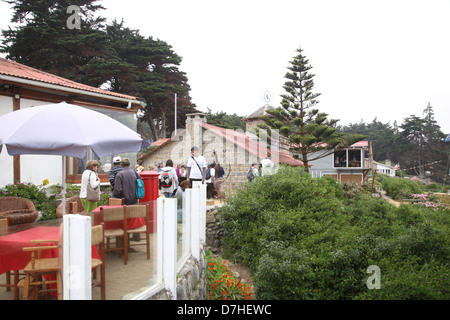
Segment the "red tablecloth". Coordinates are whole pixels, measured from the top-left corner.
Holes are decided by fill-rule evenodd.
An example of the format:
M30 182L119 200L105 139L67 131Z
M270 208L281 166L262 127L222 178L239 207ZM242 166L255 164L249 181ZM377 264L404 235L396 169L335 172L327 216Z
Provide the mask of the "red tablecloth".
M146 225L145 219L143 218L131 218L127 219L128 224L127 225L127 229L130 230L138 228ZM123 222L121 221L105 221L104 224L105 229L113 229L122 228ZM106 208L116 208L121 206L99 206L99 207L93 210L92 212L96 214L100 214L100 209L101 207Z
M28 247L35 245L30 243L30 240L54 240L58 241L59 237L59 227L51 227L41 226L5 236L0 237L0 275L8 271L17 270L23 270L31 258L31 252L25 252L21 249ZM44 258L58 257L58 249L52 249L50 250L43 250L41 257ZM100 257L96 246L92 246L92 258L100 259Z

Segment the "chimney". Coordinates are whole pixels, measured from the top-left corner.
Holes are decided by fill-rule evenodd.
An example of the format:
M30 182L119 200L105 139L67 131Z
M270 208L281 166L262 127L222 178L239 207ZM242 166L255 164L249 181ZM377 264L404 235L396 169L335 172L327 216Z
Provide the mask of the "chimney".
M186 130L190 137L193 144L198 146L201 144L202 138L202 129L201 124L203 123L207 123L206 116L206 114L202 113L190 113L192 114L187 114L186 125Z

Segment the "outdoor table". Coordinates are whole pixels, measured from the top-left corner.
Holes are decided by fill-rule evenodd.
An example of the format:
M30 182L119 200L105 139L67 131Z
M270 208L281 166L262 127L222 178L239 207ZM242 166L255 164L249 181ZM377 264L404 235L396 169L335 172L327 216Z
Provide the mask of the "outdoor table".
M44 226L40 226L34 228L0 237L0 274L6 273L8 271L14 271L14 296L16 300L19 298L17 283L18 283L18 271L23 270L30 260L31 258L31 252L25 252L21 249L25 247L35 246L29 240L55 240L57 243L59 239L59 227ZM58 249L52 249L50 250L43 250L41 254L41 258L53 258L58 257ZM92 246L92 258L97 259L101 259L96 246ZM54 243L46 243L40 245L54 245Z
M146 225L145 219L143 218L128 218L127 221L127 229L130 230L138 228ZM105 221L104 223L105 229L115 229L122 228L124 222L120 221ZM91 212L95 214L95 216L96 216L100 214L100 209L101 207L106 208L117 208L122 206L110 206L106 205L104 206L100 206L95 209Z

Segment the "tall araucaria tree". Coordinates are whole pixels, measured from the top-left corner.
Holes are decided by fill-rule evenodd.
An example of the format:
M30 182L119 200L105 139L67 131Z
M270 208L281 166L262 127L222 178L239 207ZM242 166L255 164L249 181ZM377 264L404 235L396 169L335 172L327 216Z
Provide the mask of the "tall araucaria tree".
M293 155L298 157L304 164L306 172L309 172L309 168L310 162L324 157L332 153L334 149L348 146L357 141L364 139L367 136L356 134L343 135L345 133L338 132L335 127L338 120L334 119L327 119L328 114L319 111L316 107L318 102L316 99L320 94L313 92L314 83L313 80L314 75L309 72L312 68L307 58L302 54L303 50L299 48L296 55L291 62L285 77L287 80L283 87L287 93L282 95L281 107L267 110L268 115L261 116L266 125L259 125L260 128L265 129L269 131L275 129L279 130L280 140L280 147L289 150Z

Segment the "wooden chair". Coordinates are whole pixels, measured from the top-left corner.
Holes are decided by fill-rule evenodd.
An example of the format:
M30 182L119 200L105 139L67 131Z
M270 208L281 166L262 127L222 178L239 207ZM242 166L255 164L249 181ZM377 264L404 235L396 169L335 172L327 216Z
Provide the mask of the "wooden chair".
M8 234L9 226L9 218L7 215L6 217L0 218L0 235L4 235ZM8 271L5 273L6 283L4 284L0 284L0 287L6 287L6 291L8 292L11 291L11 288L14 287L14 284L11 284L11 273L12 272Z
M100 280L95 282L93 279L92 283L92 287L101 286L101 300L106 300L106 296L105 267L105 257L104 234L104 224L102 223L92 227L91 238L91 242L93 246L97 246L100 257L100 259L92 259L91 263L91 267L94 273L95 274L97 268L100 267ZM96 279L96 276L93 277Z
M25 277L18 286L23 286L23 300L33 299L37 299L40 293L48 293L56 290L58 300L62 300L63 296L62 285L62 258L63 254L62 250L63 242L63 226L60 225L59 240L32 240L31 243L37 244L37 246L23 248L23 251L31 252L31 259L24 269ZM58 258L41 258L41 252L45 250L53 250L58 249ZM45 276L48 276L53 275L55 279L46 280ZM55 245L49 245L41 246L45 243L55 243ZM50 288L51 284L56 284L56 289ZM37 257L36 259L35 252L37 252Z
M124 198L109 198L108 201L108 205L110 206L114 206L118 205L123 206L124 204Z
M100 207L100 218L102 223L116 221L122 221L121 228L107 229L106 227L104 231L104 236L107 243L107 247L104 251L118 251L123 253L124 260L124 264L127 264L128 256L127 233L127 216L124 205L123 207L110 208L104 207ZM110 247L110 239L115 237L116 241L116 246L113 248Z
M79 195L76 195L66 199L65 206L65 210L66 214L73 214L86 212L81 202ZM63 203L61 203L57 208L56 212L57 216L57 218L62 218L63 216Z
M146 237L145 240L147 242L143 243L132 244L134 245L146 245L147 253L147 259L150 259L150 238L149 215L149 208L148 204L144 205L129 205L124 207L126 212L127 218L145 218L145 225L141 227L135 229L127 230L127 236L129 237L130 234L140 234L145 233ZM129 246L132 246L131 241L128 240Z

